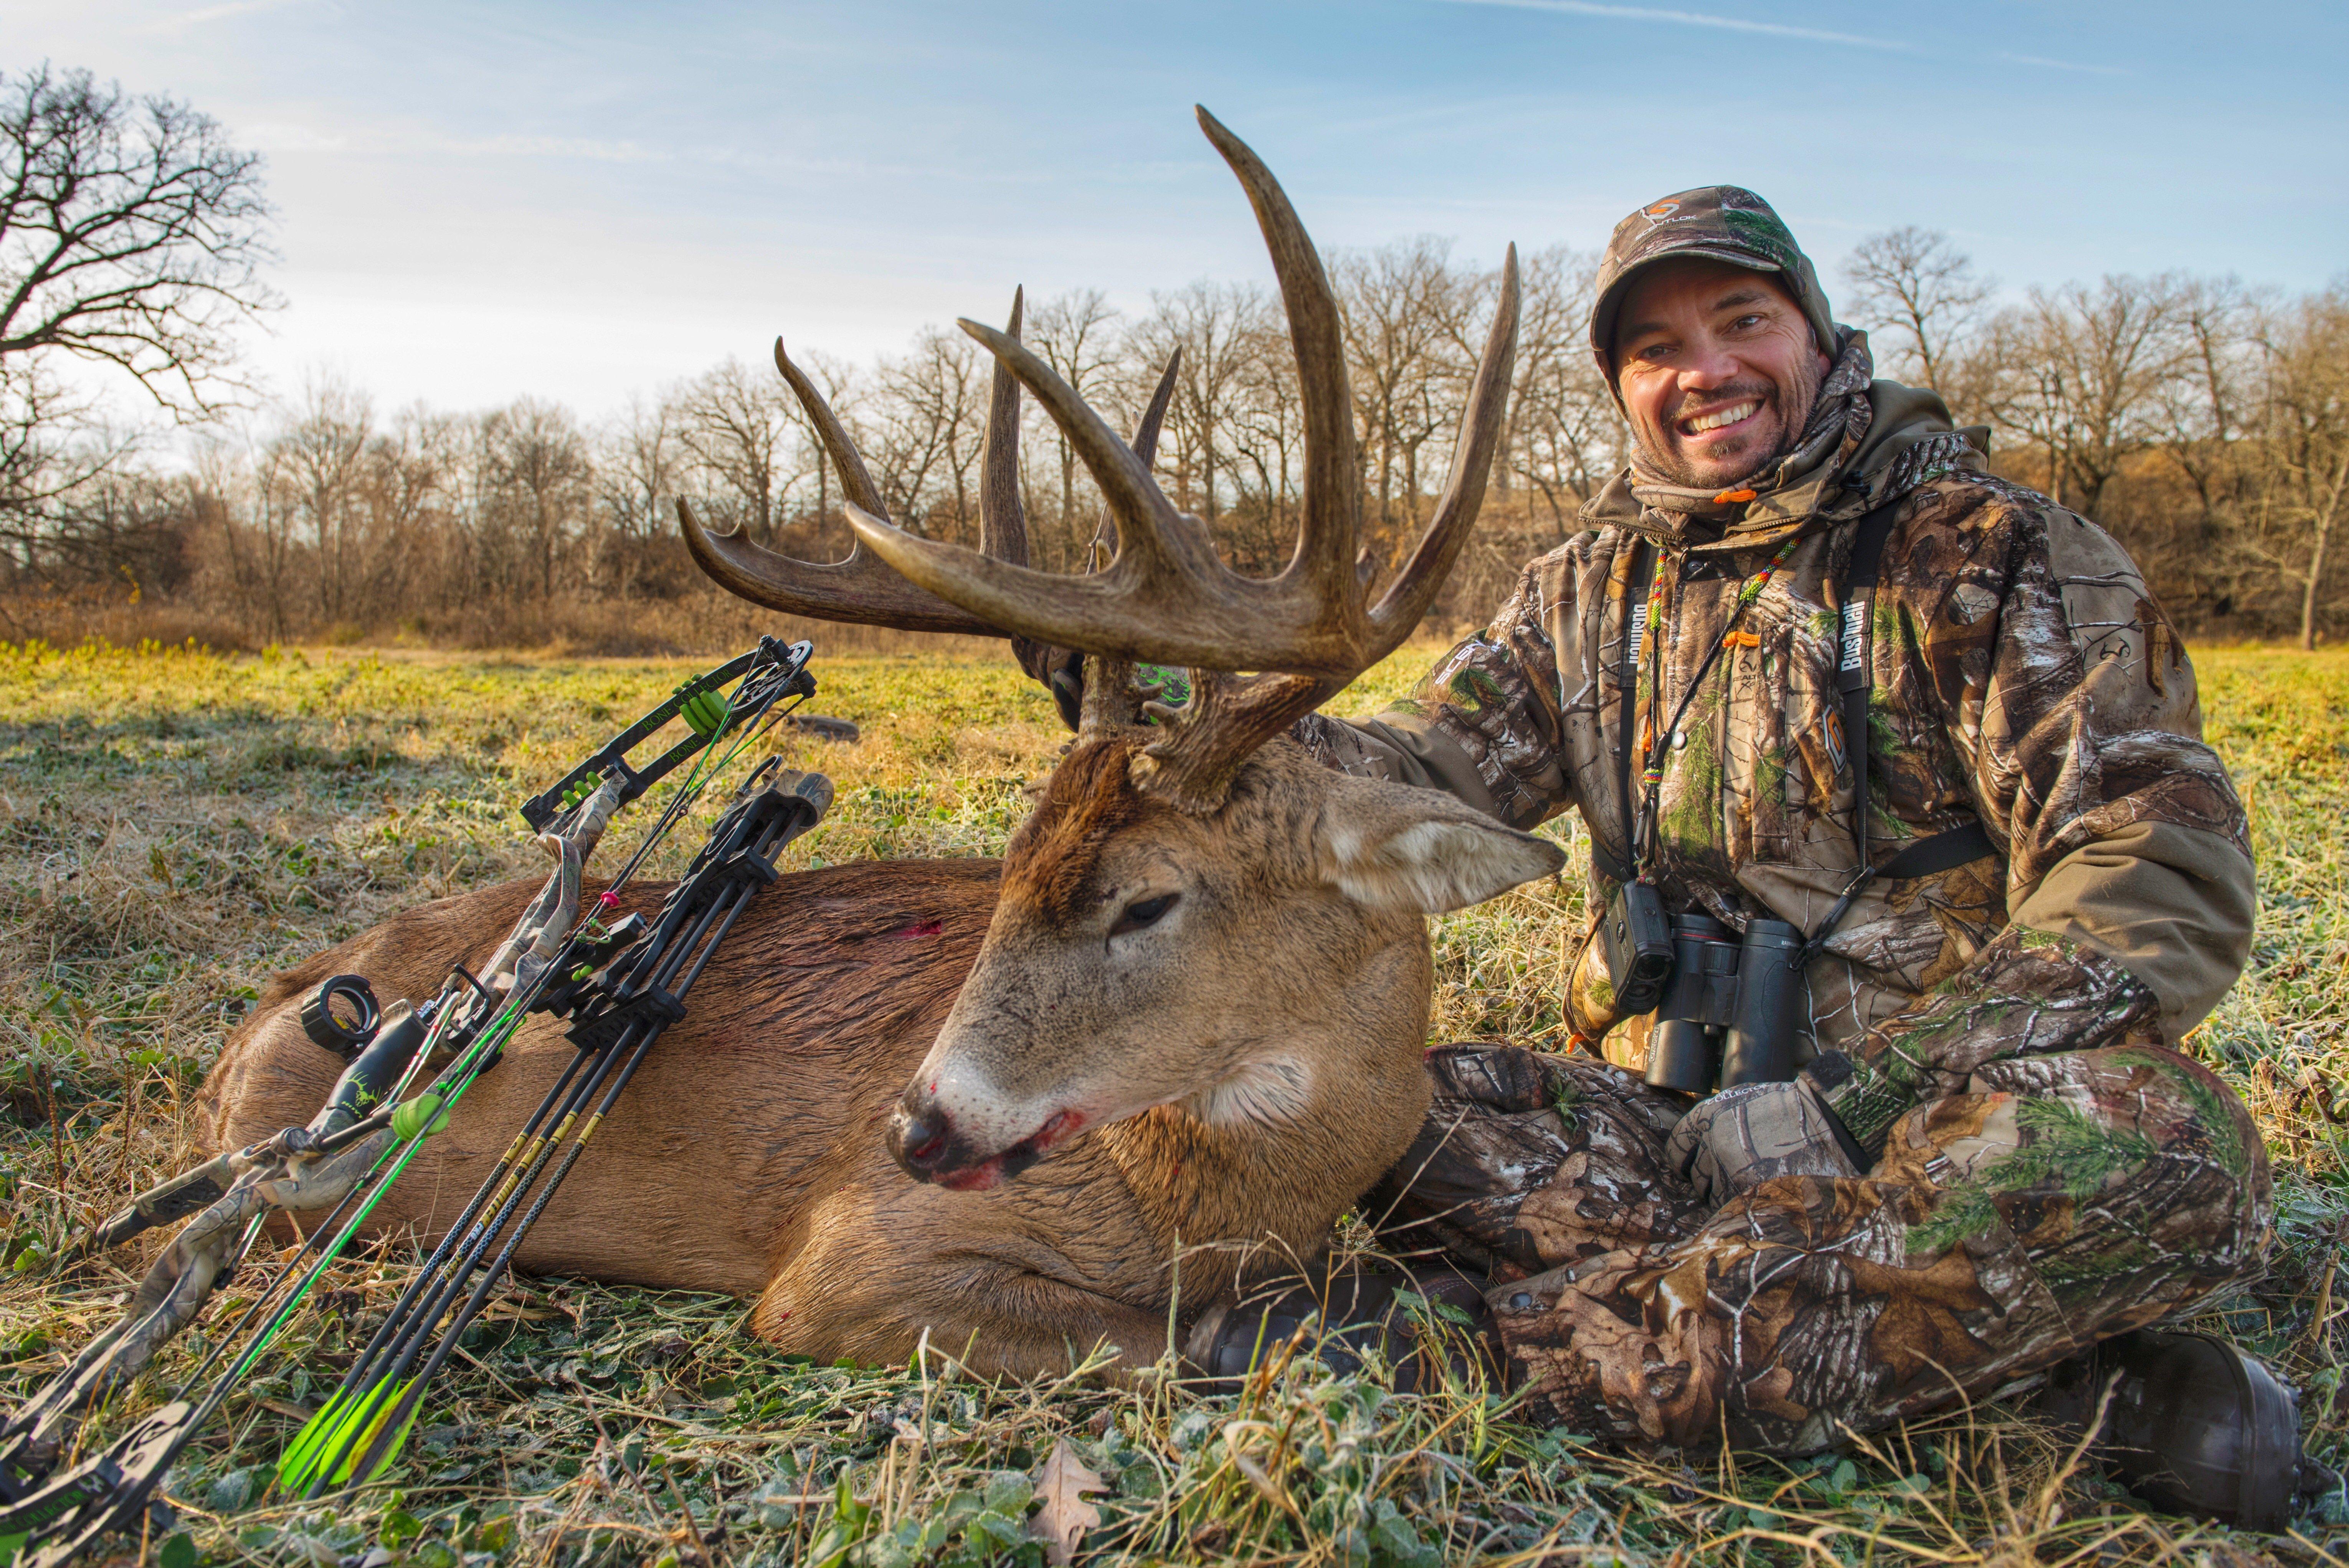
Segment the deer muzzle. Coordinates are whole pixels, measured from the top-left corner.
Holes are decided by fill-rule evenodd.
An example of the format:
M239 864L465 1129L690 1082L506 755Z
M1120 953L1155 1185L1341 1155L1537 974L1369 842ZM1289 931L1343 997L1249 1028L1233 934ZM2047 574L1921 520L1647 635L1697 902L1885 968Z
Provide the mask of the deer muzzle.
M890 1155L910 1178L957 1190L981 1190L1012 1179L1086 1124L1086 1116L1071 1109L1058 1110L1024 1137L1006 1144L995 1138L974 1136L967 1121L959 1121L930 1087L918 1084L905 1091L894 1114L885 1137Z

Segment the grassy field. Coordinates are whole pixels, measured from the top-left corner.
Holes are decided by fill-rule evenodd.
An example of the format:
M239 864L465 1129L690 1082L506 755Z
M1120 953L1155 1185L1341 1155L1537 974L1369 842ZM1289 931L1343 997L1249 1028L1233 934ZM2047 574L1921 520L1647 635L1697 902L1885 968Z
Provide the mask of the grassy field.
M1237 1397L950 1381L932 1367L795 1366L744 1337L733 1301L533 1280L478 1326L390 1482L336 1511L282 1506L264 1485L281 1443L409 1273L395 1252L350 1260L174 1478L184 1535L145 1544L169 1568L204 1559L328 1568L519 1568L523 1563L1042 1563L1026 1527L1040 1469L1060 1439L1105 1481L1081 1560L1429 1563L1452 1561L2024 1563L2342 1562L2349 1519L2304 1519L2296 1536L2258 1539L2146 1514L2030 1422L1993 1407L1952 1413L1812 1461L1724 1460L1662 1469L1513 1421L1506 1397L1478 1390L1413 1398L1302 1364ZM0 649L0 1407L35 1388L111 1315L148 1251L53 1272L56 1249L131 1192L202 1158L186 1107L218 1047L270 973L411 903L541 867L512 807L675 684L691 666L277 651L253 656ZM2279 1247L2271 1277L2211 1316L2299 1382L2311 1449L2339 1466L2349 1430L2339 1399L2349 1287L2333 1271L2349 1223L2349 656L2213 649L2198 654L2209 730L2251 805L2264 907L2252 971L2191 1043L2241 1091L2262 1121L2279 1176ZM997 853L1063 739L1044 701L999 659L863 656L822 659L819 709L864 726L854 747L800 740L794 763L830 773L840 788L833 816L792 851L796 861ZM1438 1036L1555 1041L1561 935L1580 911L1574 876L1438 922ZM1425 663L1422 649L1382 665L1336 706L1367 713ZM166 1397L191 1346L182 1345L101 1428Z

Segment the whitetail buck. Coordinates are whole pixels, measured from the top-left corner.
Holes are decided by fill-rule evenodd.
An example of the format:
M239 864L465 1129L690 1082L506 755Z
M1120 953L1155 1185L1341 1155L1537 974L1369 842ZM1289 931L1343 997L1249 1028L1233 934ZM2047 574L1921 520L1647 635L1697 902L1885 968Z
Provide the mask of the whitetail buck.
M1282 732L1410 634L1455 558L1479 509L1506 399L1518 301L1513 251L1443 498L1416 550L1374 604L1358 547L1362 495L1335 299L1294 211L1255 154L1202 111L1201 121L1255 203L1291 321L1308 438L1299 548L1279 577L1250 580L1223 566L1201 522L1174 511L1148 472L1155 416L1130 448L1015 337L964 323L999 358L983 482L983 555L895 530L844 430L778 346L777 359L839 468L859 546L839 565L799 563L680 518L696 559L727 588L781 611L900 628L1008 636L1087 653L1082 730L1001 862L871 862L787 876L754 904L518 1259L530 1271L756 1295L755 1332L818 1358L903 1359L922 1334L980 1368L1040 1374L1107 1338L1133 1367L1166 1350L1178 1248L1232 1243L1183 1262L1180 1300L1201 1308L1238 1282L1244 1243L1301 1259L1410 1143L1429 1101L1421 1062L1433 978L1424 919L1558 869L1561 852L1439 794L1328 772ZM302 1034L295 999L327 973L364 972L385 996L430 994L455 961L477 964L535 886L513 882L407 913L278 979L206 1084L215 1137L233 1146L307 1119L340 1065ZM438 1235L574 1050L543 1017L523 1030L377 1211L374 1222ZM1069 578L1030 571L1016 481L1019 385L1039 396L1099 482L1118 530L1118 555L1100 575ZM1196 666L1191 702L1147 725L1129 659Z

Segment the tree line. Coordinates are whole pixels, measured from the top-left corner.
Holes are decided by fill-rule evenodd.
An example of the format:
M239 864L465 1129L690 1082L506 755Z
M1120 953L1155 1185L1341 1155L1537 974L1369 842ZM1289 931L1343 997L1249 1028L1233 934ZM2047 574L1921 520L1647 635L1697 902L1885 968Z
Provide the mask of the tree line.
M399 636L481 645L562 642L617 651L732 639L743 618L693 570L673 524L675 497L786 554L834 560L848 548L838 489L805 419L771 364L730 358L595 421L536 397L485 412L377 408L363 389L322 377L255 421L222 418L240 399L231 327L274 303L262 282L268 214L255 163L200 113L45 69L0 84L0 140L18 194L0 213L0 614L17 636L88 626L189 628L216 642ZM1881 373L1938 389L1961 421L1991 427L1994 466L2097 518L2130 545L2173 618L2204 634L2320 638L2342 629L2328 587L2349 472L2349 285L2292 297L2218 277L2116 276L2005 297L1944 234L1904 227L1859 244L1833 289L1838 318L1869 329ZM1028 302L1023 338L1104 416L1131 425L1171 356L1180 361L1157 469L1175 504L1206 518L1239 570L1276 572L1294 541L1302 433L1285 316L1268 285L1199 281L1123 312L1092 288ZM1373 549L1394 560L1431 511L1499 284L1496 272L1424 235L1328 258L1341 306ZM1524 562L1572 535L1577 510L1625 460L1626 430L1584 338L1596 256L1557 246L1527 256L1516 374L1485 517L1435 615L1454 626L1488 614ZM959 329L939 326L864 364L793 348L854 436L895 521L931 536L974 544L990 358ZM1030 402L1020 479L1038 566L1081 572L1106 547L1096 495L1069 445ZM145 433L110 426L54 371L66 356L125 373L163 414L198 431L192 462L165 464Z
M2344 619L2328 589L2338 566L2336 533L2349 492L2349 279L2300 296L2249 286L2231 276L2109 275L2095 283L2026 289L2020 302L1996 307L1998 290L1945 235L1907 226L1869 237L1847 258L1841 315L1870 327L1881 372L1940 390L1961 422L1990 426L1994 466L2100 522L2127 544L2170 614L2192 629L2241 635L2292 634L2306 648Z

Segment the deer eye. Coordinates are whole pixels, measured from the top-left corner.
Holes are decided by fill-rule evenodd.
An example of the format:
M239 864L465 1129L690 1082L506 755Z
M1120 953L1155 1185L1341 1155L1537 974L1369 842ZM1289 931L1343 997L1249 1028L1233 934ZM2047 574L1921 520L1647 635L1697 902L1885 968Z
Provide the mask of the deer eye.
M1177 894L1169 893L1134 902L1126 907L1112 929L1112 936L1146 928L1160 919L1177 901Z

